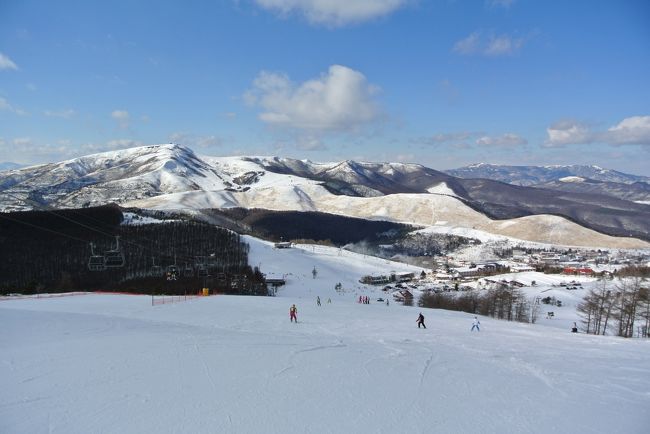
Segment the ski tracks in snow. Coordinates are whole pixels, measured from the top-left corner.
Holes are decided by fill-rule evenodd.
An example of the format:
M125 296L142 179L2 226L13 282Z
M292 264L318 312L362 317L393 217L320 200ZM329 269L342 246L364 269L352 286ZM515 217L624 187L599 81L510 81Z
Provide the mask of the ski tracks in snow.
M304 349L293 351L289 357L287 366L272 375L274 376L270 377L274 379L281 376L288 371L292 370L296 367L295 360L300 354L339 348L344 348L348 346L340 339L338 339L336 344L321 345L310 347Z

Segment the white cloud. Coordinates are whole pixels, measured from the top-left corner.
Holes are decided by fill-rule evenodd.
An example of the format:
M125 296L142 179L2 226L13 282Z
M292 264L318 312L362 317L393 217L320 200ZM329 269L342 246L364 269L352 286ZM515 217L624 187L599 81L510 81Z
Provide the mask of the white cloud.
M511 55L519 51L524 44L525 40L523 37L516 37L506 34L496 35L492 34L484 35L480 31L476 31L464 38L456 42L453 47L454 52L464 55L480 55L492 57Z
M543 145L547 147L555 147L576 144L605 143L611 145L650 145L650 116L632 116L624 119L616 125L611 127L605 131L594 131L589 125L571 120L562 120L547 128L548 139Z
M14 161L35 162L46 160L52 161L64 159L72 154L70 148L65 144L39 144L29 137L16 137L11 140L11 146L10 154L3 158L10 158Z
M253 0L263 8L284 15L296 13L305 17L310 23L331 26L340 26L372 20L389 14L406 4L410 0Z
M480 51L481 43L481 38L479 32L473 32L465 38L458 41L454 44L453 51L465 55L474 54Z
M118 123L119 128L124 129L128 129L130 124L130 116L128 111L124 110L115 110L111 113L111 117Z
M526 139L513 133L506 133L499 136L482 136L476 140L476 144L482 146L507 147L511 147L528 144L528 142Z
M510 55L516 52L522 47L524 42L523 38L515 38L508 35L501 35L497 36L490 36L490 37L484 50L484 54L488 56L495 56Z
M457 132L455 133L448 133L436 134L432 136L425 139L428 143L442 143L452 141L461 141L466 140L479 133L469 132Z
M650 116L635 116L624 119L616 125L608 129L603 135L606 142L616 145L636 144L641 145L650 145Z
M130 139L114 139L116 140L111 140L107 142L106 147L110 150L115 150L136 147L144 146L144 143L141 141Z
M0 70L18 70L17 66L9 57L2 53L0 53Z
M299 84L292 83L286 75L267 72L261 72L253 82L253 88L246 92L245 99L249 104L261 107L264 111L259 115L260 119L269 125L293 129L326 132L352 131L365 124L375 121L380 115L380 109L374 98L378 92L378 88L368 83L365 76L359 72L344 66L334 65L318 78Z
M1 97L0 98L0 111L7 111L16 114L20 116L26 116L30 114L24 110L20 108L15 107L8 102L5 98Z
M548 138L544 145L547 147L563 146L569 144L582 144L594 141L594 137L587 125L570 119L566 119L555 123L547 128L547 132Z
M20 137L12 139L12 143L13 145L19 147L24 147L33 146L34 144L33 140L31 138L27 137Z
M507 9L508 8L514 4L516 0L488 0L487 3L490 7L502 7Z
M97 153L125 149L135 147L140 147L146 145L142 141L130 139L114 139L104 143L85 143L79 146L79 150L84 154Z
M297 148L304 151L318 151L327 150L327 147L318 137L309 136L305 137L301 137L297 139L296 146Z
M63 109L61 110L48 110L44 111L44 115L48 117L53 117L66 119L70 119L76 114L75 110L71 109Z
M199 136L194 134L179 132L169 135L169 142L190 146L194 146L204 148L219 146L223 145L223 140L218 137L213 135L203 136Z
M412 163L418 161L416 156L415 155L411 153L406 153L408 154L399 154L395 155L395 161L405 163Z

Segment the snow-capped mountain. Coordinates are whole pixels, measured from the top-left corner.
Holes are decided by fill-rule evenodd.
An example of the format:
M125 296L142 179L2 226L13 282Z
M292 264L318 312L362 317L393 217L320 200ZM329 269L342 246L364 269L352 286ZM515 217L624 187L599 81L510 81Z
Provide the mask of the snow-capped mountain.
M485 179L460 179L417 164L344 162L324 163L274 157L216 157L198 156L189 148L173 144L128 149L91 155L71 160L3 172L0 176L0 209L4 211L30 209L94 206L111 202L141 208L198 210L213 208L239 207L278 210L318 211L349 216L429 225L463 227L526 240L562 244L632 247L646 244L604 235L591 229L610 234L650 238L650 206L596 195L565 193L544 189L515 186Z
M222 189L232 187L231 183L226 180L209 165L200 159L188 148L170 144L169 145L149 146L90 155L58 163L46 164L5 172L0 177L0 194L3 210L18 209L29 209L40 206L59 207L82 207L103 204L109 202L122 203L126 201L182 191Z
M592 165L564 165L542 166L514 166L479 163L455 169L444 171L452 176L464 178L485 178L522 186L532 186L560 180L569 177L579 177L597 181L630 184L638 182L650 183L650 177L633 175Z

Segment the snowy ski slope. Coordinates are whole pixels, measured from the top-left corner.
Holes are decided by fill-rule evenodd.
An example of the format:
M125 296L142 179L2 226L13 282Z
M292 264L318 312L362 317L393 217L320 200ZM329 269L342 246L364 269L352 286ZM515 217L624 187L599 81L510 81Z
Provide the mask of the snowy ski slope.
M274 297L214 296L152 307L150 296L86 294L62 298L0 300L0 432L5 433L446 433L647 433L650 380L650 341L570 334L560 319L551 326L510 323L481 317L482 331L470 333L471 314L423 309L428 329L419 331L414 323L420 308L374 302L383 292L357 284L359 275L389 269L404 272L415 268L324 247L303 246L282 250L251 239L251 262L270 273L286 275L288 284ZM288 308L297 303L299 324L289 323ZM374 300L370 305L357 304L356 298L363 293ZM332 288L340 281L345 291L338 293ZM316 296L320 296L324 305L316 307ZM315 280L310 273L314 266L318 272Z

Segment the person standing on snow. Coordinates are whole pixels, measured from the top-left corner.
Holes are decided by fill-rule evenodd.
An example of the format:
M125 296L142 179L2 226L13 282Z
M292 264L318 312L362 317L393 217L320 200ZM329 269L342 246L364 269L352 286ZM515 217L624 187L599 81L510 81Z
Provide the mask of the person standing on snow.
M295 305L296 304L293 304L290 309L289 314L290 312L290 320L291 322L295 321L297 324L297 309Z
M422 325L426 330L426 326L424 322L424 317L422 313L420 313L416 321L418 325L418 327L419 329Z
M574 333L578 333L578 327L576 322L574 322L574 324L571 330L573 334Z
M480 322L476 316L475 315L471 330L472 332L476 327L476 330L480 332Z
M321 306L321 301L319 296L317 296L317 306Z

